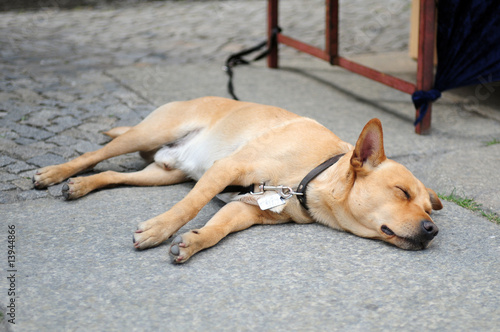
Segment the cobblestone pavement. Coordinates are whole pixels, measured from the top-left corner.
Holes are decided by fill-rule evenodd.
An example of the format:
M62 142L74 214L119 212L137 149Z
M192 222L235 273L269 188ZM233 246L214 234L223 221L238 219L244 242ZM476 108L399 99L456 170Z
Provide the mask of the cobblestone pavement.
M135 124L157 106L137 92L123 85L109 73L109 69L126 66L136 66L153 73L153 65L176 65L205 62L221 65L229 54L254 44L265 38L266 20L266 1L190 1L145 3L117 8L81 9L67 11L50 9L33 12L0 12L0 204L45 197L61 197L61 184L45 190L32 190L31 176L37 168L66 161L80 154L97 148L108 140L101 132L114 126ZM404 50L407 46L409 26L410 0L353 0L341 2L340 46L343 54ZM323 43L323 25L324 9L322 0L290 0L281 2L281 27L289 34L321 47ZM143 167L143 163L135 156L126 155L99 164L94 171L106 169L129 171ZM305 56L289 49L283 49L282 58Z

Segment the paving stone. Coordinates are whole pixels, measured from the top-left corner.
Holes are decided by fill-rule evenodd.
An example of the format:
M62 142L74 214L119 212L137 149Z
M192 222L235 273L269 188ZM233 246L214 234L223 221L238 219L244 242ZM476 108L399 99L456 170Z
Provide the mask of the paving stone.
M71 128L61 133L64 135L72 137L79 140L79 141L83 141L92 142L96 144L102 144L107 142L111 139L109 137L103 134L99 133L95 131L85 131L79 130L76 128Z
M31 159L27 160L28 163L35 165L39 167L43 167L51 165L59 164L67 162L66 161L66 160L60 156L49 152L45 154L31 158Z
M39 190L31 189L33 190L24 191L16 195L19 200L30 200L47 197L48 195L48 191L46 190Z
M19 194L15 191L11 190L9 191L0 191L0 204L6 204L10 203L15 202L19 199L17 199L17 194Z
M75 144L79 141L78 140L72 137L65 135L56 135L58 136L54 136L46 140L46 142L52 143L56 144L60 146L70 146Z
M0 171L0 182L5 182L19 178L18 177L18 176L7 172Z
M46 150L50 150L58 145L56 145L56 144L44 141L42 141L36 140L35 142L29 145L29 147L36 149L40 150L38 151ZM39 154L40 153L36 154L35 155L35 156Z
M40 100L39 105L49 107L53 107L51 108L57 109L57 106L60 105L61 101L53 99L45 99L41 101Z
M5 166L16 162L16 160L5 155L0 155L0 167L4 167Z
M72 102L76 99L75 96L69 93L64 92L60 91L48 91L43 93L44 96L49 98L64 102Z
M51 120L60 115L60 111L56 109L41 109L41 110L34 112L30 113L27 118L27 119L22 122L22 124L25 124L37 127L46 127L50 125L51 124Z
M32 178L27 178L23 177L25 178L19 178L15 180L11 181L11 183L22 190L29 190L33 189L33 183L31 179Z
M116 126L113 124L117 121L115 117L101 117L102 121L99 121L99 119L94 118L90 121L78 127L79 130L81 130L89 132L94 132L94 133L106 131Z
M114 125L119 126L133 126L139 123L143 118L138 114L134 111L130 110L129 112L123 113L119 115L119 121Z
M38 129L27 125L13 124L11 125L13 130L20 135L27 138L32 138L36 140L42 140L53 136L54 134L45 130L41 129Z
M34 173L35 175L36 169L32 169L30 170L24 171L17 174L17 178L22 178L32 180Z
M49 194L54 197L61 197L63 196L62 192L62 188L65 183L65 182L49 187L48 190Z
M82 108L86 110L88 113L87 118L90 117L103 114L103 112L110 104L111 103L107 103L100 100L96 101L90 101L84 100L86 101L78 101L74 103L80 104Z
M156 109L156 106L146 105L137 105L134 107L134 111L138 114L141 119L143 119L148 115L155 109Z
M64 116L56 118L52 122L53 124L45 128L48 130L54 133L58 133L70 128L77 126L81 124L80 120L76 119L72 116Z
M18 95L13 92L0 91L0 104L3 103L8 102L13 100L21 98Z
M26 163L22 161L17 161L14 163L10 164L6 166L5 167L6 170L12 173L17 174L23 171L34 169L35 167Z
M51 149L50 152L61 157L66 161L68 161L80 155L74 148L75 147L65 146L58 146Z
M82 120L82 116L84 116L87 112L74 103L69 104L65 103L59 103L58 106L60 110L60 113L67 115L70 115L77 119Z
M2 191L14 189L16 188L16 185L15 185L11 183L0 183L0 191Z
M0 135L0 151L9 151L9 152L13 149L19 145L17 144L10 139L5 138ZM17 137L19 137L18 135Z
M101 162L94 167L94 171L98 173L100 172L109 171L122 172L126 172L127 170L128 169L124 167L113 160L106 160Z
M19 134L16 133L9 128L9 124L7 123L5 123L6 127L1 127L0 130L0 138L7 139L11 141L12 141L20 137Z
M2 118L2 120L16 122L20 121L24 118L30 113L37 109L38 106L27 102L11 101L6 103L0 104L0 108L6 112Z
M35 103L39 102L39 101L44 98L37 93L30 89L22 88L20 88L15 91L20 97L21 100L30 102ZM27 83L29 84L25 84L28 86L32 85L32 82Z
M8 151L10 156L20 160L27 160L39 154L40 154L40 149L37 149L36 146L39 142L37 140L36 143L29 145L22 145L16 144L9 149Z
M97 149L101 148L101 146L97 144L87 141L80 141L76 144L75 149L76 151L82 154L88 152L97 150Z
M19 137L14 140L17 144L24 145L29 145L34 143L38 141L32 139L21 137Z

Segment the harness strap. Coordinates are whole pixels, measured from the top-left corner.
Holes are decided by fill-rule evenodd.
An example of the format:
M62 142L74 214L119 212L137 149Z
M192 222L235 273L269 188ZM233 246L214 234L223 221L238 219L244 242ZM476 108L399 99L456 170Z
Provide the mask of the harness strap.
M341 157L346 154L341 154L333 157L324 162L315 168L310 172L304 178L300 183L297 190L298 193L302 193L302 195L298 195L297 198L302 206L307 210L309 210L306 200L306 193L307 185L315 178L321 173L331 166L335 164Z

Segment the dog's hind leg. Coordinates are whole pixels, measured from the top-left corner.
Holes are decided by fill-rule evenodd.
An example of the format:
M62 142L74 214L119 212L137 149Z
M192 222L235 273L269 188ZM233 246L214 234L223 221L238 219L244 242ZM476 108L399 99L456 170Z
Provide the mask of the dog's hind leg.
M106 159L131 152L144 151L153 151L165 144L171 142L185 134L190 129L182 127L182 122L185 117L180 116L175 104L171 104L159 109L154 112L140 123L134 127L130 128L125 127L110 134L114 139L99 150L88 152L64 164L50 166L39 169L33 177L33 181L36 188L44 188L48 186L56 184L78 173L93 167L98 163ZM169 108L173 108L172 112Z
M81 197L94 190L105 187L123 184L125 185L144 186L160 186L180 183L189 180L187 176L182 171L174 169L172 170L167 170L159 166L155 163L152 163L140 171L128 173L121 173L112 171L108 171L85 177L70 178L66 184L62 187L63 196L67 199L75 199Z
M102 133L114 139L115 138L121 135L122 135L131 129L133 127L128 127L125 126L121 127L116 127L108 131ZM154 160L154 156L158 150L159 149L152 149L154 150L144 151L139 151L140 155L146 162L150 163Z
M202 250L213 246L230 233L237 232L246 229L255 224L274 224L289 221L283 218L279 218L277 214L270 212L263 211L257 206L236 201L230 203L225 206L203 227L197 230L192 230L176 237L172 242L170 249L170 253L174 258L174 262L179 263L183 263L196 253Z
M147 132L138 126L131 129L122 135L117 137L99 150L88 152L64 164L49 166L37 170L33 178L33 182L36 188L44 188L61 182L69 177L93 167L98 163L106 159L127 153L146 150L150 150L157 147L163 142L156 142L149 138Z

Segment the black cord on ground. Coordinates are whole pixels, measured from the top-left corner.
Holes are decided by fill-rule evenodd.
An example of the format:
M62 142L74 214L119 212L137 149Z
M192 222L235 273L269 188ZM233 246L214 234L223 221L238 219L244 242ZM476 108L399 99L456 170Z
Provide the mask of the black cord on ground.
M277 34L282 30L278 27L273 30L269 43L267 40L262 42L255 46L241 51L237 53L230 55L226 61L223 70L227 73L228 77L228 84L227 86L229 94L233 97L234 100L239 100L235 93L234 89L233 80L233 68L239 65L247 65L252 62L257 61L267 56L274 47L277 47ZM265 47L267 44L268 46L261 54L257 55L254 59L250 60L246 60L241 57L255 52Z

